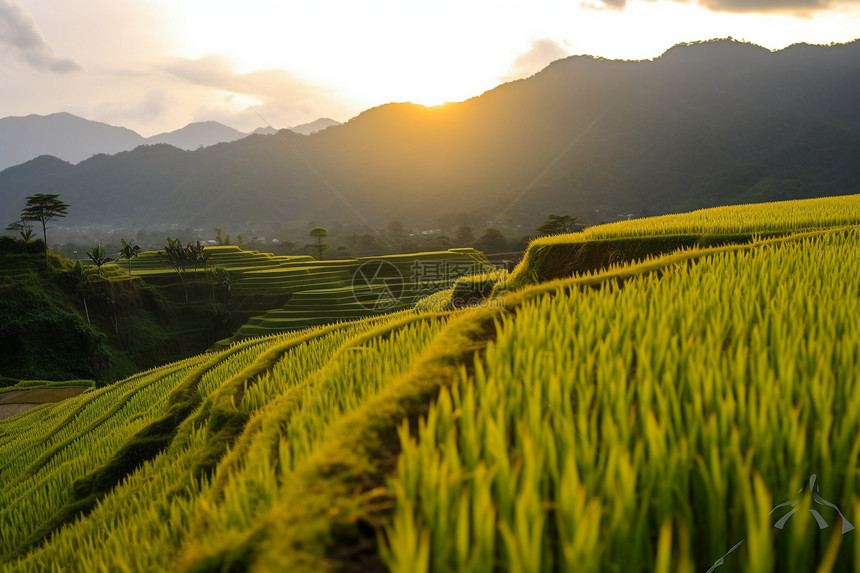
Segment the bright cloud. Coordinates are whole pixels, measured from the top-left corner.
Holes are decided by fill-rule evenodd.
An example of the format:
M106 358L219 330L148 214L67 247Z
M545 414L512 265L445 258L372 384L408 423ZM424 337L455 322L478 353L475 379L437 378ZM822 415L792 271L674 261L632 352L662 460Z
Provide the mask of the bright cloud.
M550 39L539 39L531 41L531 49L518 55L513 62L510 72L499 77L500 81L509 81L530 76L542 69L552 61L563 58L569 55L566 49L557 42Z
M731 36L775 49L797 42L819 43L844 42L860 37L860 0L456 0L248 0L240 3L233 0L74 0L0 0L0 117L66 111L92 119L132 128L146 136L176 129L192 121L216 120L246 132L264 125L260 117L280 128L329 117L344 121L370 107L397 100L431 104L468 99L505 81L533 75L552 61L575 53L630 60L656 57L676 43Z
M672 0L678 2L685 2L695 4L716 12L755 13L785 13L808 16L816 12L831 10L841 5L852 3L852 0L736 0ZM602 6L621 10L627 6L629 0L599 0L595 2L584 3L584 7L598 8Z

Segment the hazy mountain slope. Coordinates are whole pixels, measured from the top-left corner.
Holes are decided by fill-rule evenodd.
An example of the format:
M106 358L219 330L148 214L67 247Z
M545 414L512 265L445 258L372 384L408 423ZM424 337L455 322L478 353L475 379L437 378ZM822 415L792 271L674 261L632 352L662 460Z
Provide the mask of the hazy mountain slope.
M190 150L213 145L223 142L235 141L248 135L239 131L215 121L194 122L180 129L160 134L147 138L146 142L150 144L166 143L185 150Z
M290 131L304 135L308 135L335 125L340 125L340 122L329 118L320 118L311 122L295 126L289 128Z
M44 116L32 115L21 117L8 117L0 119L0 169L20 164L42 155L52 155L71 163L77 163L99 153L110 154L131 150L140 145L166 143L181 149L190 150L239 139L249 135L214 121L194 122L180 129L146 138L131 130L85 119L68 113L56 113Z
M68 113L56 113L44 116L32 115L21 117L8 117L0 119L0 169L19 164L41 155L53 155L70 162L76 163L96 153L107 152L114 153L125 150L129 150L145 142L144 138L132 130L84 119Z
M28 196L37 193L48 193L57 188L64 189L63 178L74 174L74 167L69 163L52 156L42 155L23 164L8 168L0 172L0 189L3 189L0 207L4 222L17 220Z
M139 149L124 155L83 163L61 178L41 179L35 174L19 186L62 190L73 205L80 196L101 209L100 221L147 223L232 224L313 219L386 222L396 218L412 225L433 224L440 217L465 211L488 221L508 214L525 223L541 220L550 212L582 215L595 222L625 214L655 214L723 204L852 193L860 190L860 134L860 114L855 103L860 97L860 43L826 47L798 45L776 53L730 40L676 46L654 61L628 62L577 56L559 60L531 78L509 83L464 102L429 108L412 104L390 104L371 109L345 123L305 137L282 130L277 135L253 137L192 152ZM0 174L0 217L15 218L8 198L19 195ZM73 207L69 222L92 222L92 215ZM107 209L108 204L136 205L134 209Z

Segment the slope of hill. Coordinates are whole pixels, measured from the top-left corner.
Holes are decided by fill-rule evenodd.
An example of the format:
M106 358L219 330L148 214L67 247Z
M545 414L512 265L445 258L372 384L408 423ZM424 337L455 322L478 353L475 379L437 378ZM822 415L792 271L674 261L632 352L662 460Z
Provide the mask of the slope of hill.
M218 143L234 141L247 136L247 134L214 121L192 123L180 129L156 135L146 139L145 143L152 144L165 143L181 149L190 150L213 145Z
M13 218L23 195L51 188L72 204L114 205L101 211L71 209L68 223L83 224L107 219L122 224L188 223L199 226L316 220L385 223L395 218L414 228L438 228L438 219L468 211L479 220L501 220L514 214L528 228L552 212L572 213L596 222L634 215L667 213L712 206L855 193L860 187L860 112L854 102L860 99L860 42L825 47L800 45L776 52L728 40L677 46L653 61L612 61L578 55L554 62L533 77L509 83L467 101L430 108L409 104L390 104L371 109L344 123L303 138L284 129L276 135L261 135L188 153L173 149L154 154L146 148L93 162L84 162L60 178L50 171L10 185L0 173L0 217ZM134 198L153 197L143 206Z
M7 117L0 119L0 170L16 165L42 155L51 155L72 163L77 163L97 153L114 153L131 149L144 143L145 139L133 130L84 119L64 112L44 116L32 115L21 117Z
M744 244L675 253L642 263L530 286L496 299L495 304L449 312L411 311L254 340L148 371L107 387L0 422L0 557L8 571L80 570L183 571L491 571L499 569L543 571L701 571L711 567L761 571L855 570L860 562L855 530L860 484L855 471L860 430L860 231L856 226L820 229ZM791 227L791 216L773 204L761 230ZM725 209L723 219L745 225L745 210ZM702 219L693 213L684 232L692 232ZM780 502L799 499L800 511Z
M227 246L205 247L207 261L178 274L163 252L148 251L135 258L129 270L127 262L106 264L98 271L91 265L76 271L71 261L51 254L51 270L45 270L40 241L24 245L5 236L0 243L0 338L0 376L16 379L94 378L104 385L136 371L200 352L214 345L221 349L238 340L393 312L411 307L415 299L450 287L459 277L492 269L482 253L469 249L378 256L373 258L319 261L309 256L279 256Z
M340 122L337 121L330 118L320 118L315 121L287 128L291 131L304 135L310 135L317 132L336 125L340 125Z
M0 170L20 164L42 155L50 155L71 163L77 163L96 154L113 154L131 150L138 146L165 143L184 150L191 150L240 139L250 135L214 121L204 121L191 123L182 128L148 137L144 137L129 129L89 120L64 112L41 116L36 114L21 117L15 116L0 118ZM308 135L340 123L328 118L321 118L312 122L288 128L297 133ZM267 127L254 130L254 134L274 134L277 130Z
M469 248L339 260L316 260L308 256L282 256L243 250L235 246L205 247L209 270L222 267L229 275L229 285L215 285L202 267L190 271L184 281L185 288L195 292L194 298L201 311L223 299L230 315L230 336L214 346L220 348L251 337L296 330L411 308L417 299L450 287L456 280L466 275L486 272L494 268L482 253ZM133 264L130 274L162 289L165 295L176 300L182 300L181 288L173 268L160 252L143 252Z

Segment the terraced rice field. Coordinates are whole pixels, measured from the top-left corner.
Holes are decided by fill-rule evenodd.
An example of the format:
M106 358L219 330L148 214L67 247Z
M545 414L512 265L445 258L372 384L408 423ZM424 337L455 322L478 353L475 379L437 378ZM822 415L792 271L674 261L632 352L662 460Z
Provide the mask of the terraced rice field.
M445 311L411 309L250 340L138 375L113 385L0 423L0 557L7 571L354 571L714 571L860 571L856 526L860 497L860 230L841 221L822 220L822 228L708 248L694 248L509 290L485 305ZM785 226L775 205L761 227ZM335 301L342 291L320 289Z

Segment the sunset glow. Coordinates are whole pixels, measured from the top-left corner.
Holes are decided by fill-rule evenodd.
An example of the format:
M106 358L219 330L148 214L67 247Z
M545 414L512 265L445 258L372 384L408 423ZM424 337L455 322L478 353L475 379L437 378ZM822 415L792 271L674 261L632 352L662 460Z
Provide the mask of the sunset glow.
M396 100L432 105L471 98L501 83L536 73L551 61L568 55L585 54L614 59L645 59L657 57L674 44L730 36L776 49L798 42L817 43L846 42L860 36L860 10L855 3L800 13L719 11L719 0L693 2L621 0L509 2L397 2L301 1L153 0L118 4L100 0L85 0L72 6L40 0L5 0L7 22L17 27L27 24L43 42L34 55L0 33L0 58L13 89L0 94L0 116L69 111L93 119L125 125L149 135L194 121L214 119L246 131L260 126L259 113L281 127L326 116L343 121L368 108ZM96 102L91 87L99 85ZM60 62L51 69L51 57Z

